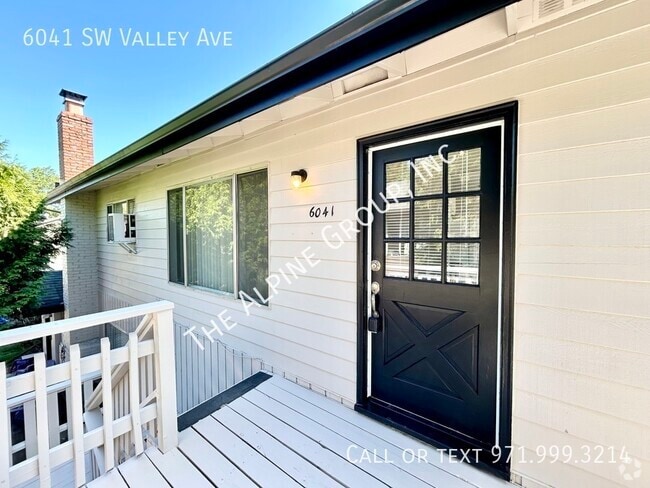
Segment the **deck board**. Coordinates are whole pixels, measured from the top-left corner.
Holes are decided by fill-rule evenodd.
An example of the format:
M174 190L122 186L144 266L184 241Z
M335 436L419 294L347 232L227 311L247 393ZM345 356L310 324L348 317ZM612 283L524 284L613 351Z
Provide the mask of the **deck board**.
M261 486L278 486L295 488L301 486L272 462L250 446L249 444L229 430L212 417L206 417L192 427L241 470L254 481Z
M306 435L345 459L347 458L353 444L342 433L338 433L325 428L319 423L318 419L313 419L298 412L255 389L243 396L273 415L286 423L294 425ZM414 477L393 464L377 459L376 463L374 459L370 462L361 462L357 464L360 468L391 486L427 487L431 486Z
M164 454L156 448L148 449L145 454L171 486L180 488L190 486L193 488L210 488L213 486L209 481L191 462L180 450L176 449L170 451Z
M267 458L277 466L281 466L284 471L302 486L327 488L342 485L281 442L245 418L229 408L223 408L211 415L232 432L241 438L248 439L251 446L263 456Z
M124 480L129 487L145 487L149 488L168 487L170 486L147 456L143 452L140 456L131 458L118 466L117 467Z
M420 459L416 458L417 449L406 451L388 442L381 437L358 427L355 423L348 422L328 411L322 409L288 392L271 384L258 390L280 402L312 418L317 418L323 427L340 433L356 446L350 453L353 459L359 459L363 450L371 454L372 458L371 462L375 462L375 456L395 465L407 473L432 486L442 486L450 488L466 488L467 483L428 463L426 459Z
M220 452L213 448L211 444L197 433L194 429L191 428L184 431L179 434L179 451L183 453L203 475L218 487L247 488L256 488L257 485L238 468L233 464Z
M363 486L367 488L386 488L387 485L367 473L354 464L350 463L345 459L304 434L299 430L269 414L245 398L240 398L227 406L249 419L277 439L281 439L284 444L307 459L313 464L318 466L344 485L349 486Z
M466 464L445 458L434 448L405 434L349 409L334 401L279 377L273 377L181 432L178 447L164 455L154 447L138 457L130 459L100 478L88 484L89 488L116 487L145 488L162 486L202 488L212 486L232 488L275 487L332 487L339 486L373 488L399 487L474 488L502 488L512 485ZM419 451L427 454L426 459L417 462L402 453ZM362 451L367 451L370 457L359 459Z

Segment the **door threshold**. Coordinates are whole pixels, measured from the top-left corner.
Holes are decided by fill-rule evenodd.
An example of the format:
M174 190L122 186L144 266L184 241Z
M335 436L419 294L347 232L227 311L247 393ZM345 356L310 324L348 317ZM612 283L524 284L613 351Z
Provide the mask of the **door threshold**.
M383 424L391 427L432 446L437 450L448 451L448 456L456 452L458 461L468 464L475 468L506 481L510 482L510 463L498 463L490 462L480 458L477 462L468 462L467 458L474 459L475 451L476 447L462 442L459 444L457 439L430 424L425 424L412 416L401 414L398 409L370 397L366 403L355 403L354 410ZM465 453L464 460L461 450ZM416 430L417 426L421 430Z

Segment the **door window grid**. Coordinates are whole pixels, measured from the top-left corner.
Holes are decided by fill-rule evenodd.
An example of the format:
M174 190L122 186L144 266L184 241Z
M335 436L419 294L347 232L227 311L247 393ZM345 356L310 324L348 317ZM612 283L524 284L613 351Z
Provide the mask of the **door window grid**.
M415 157L408 161L402 160L385 164L385 193L391 201L384 220L385 277L463 285L479 285L480 237L480 178L481 148L471 149L446 153L447 164L438 156ZM400 232L396 231L396 215L399 215ZM408 213L408 226L405 221L405 208ZM410 187L410 194L404 189ZM425 181L428 176L431 181Z

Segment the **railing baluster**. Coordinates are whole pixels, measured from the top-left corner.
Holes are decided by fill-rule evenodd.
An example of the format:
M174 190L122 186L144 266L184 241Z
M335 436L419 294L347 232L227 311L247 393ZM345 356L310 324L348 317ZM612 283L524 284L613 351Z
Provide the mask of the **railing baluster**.
M10 423L8 413L6 382L6 366L3 361L0 365L0 487L4 488L9 486L9 468L11 464L11 454L10 447L11 441L8 443L3 440L7 439L11 439Z
M184 340L183 345L184 371L189 375L191 375L191 351L192 345L190 340ZM185 397L184 398L184 409L189 409L192 404L191 385L191 381L184 378L183 385Z
M50 471L50 463L48 417L48 405L46 389L47 385L46 378L46 362L44 353L39 353L34 356L34 371L37 433L38 455L39 477L41 487L45 488L51 486Z
M153 395L151 394L156 394L155 390L154 371L154 360L153 356L148 356L146 363L146 380L147 388L146 386L147 396Z
M180 350L179 352L178 346L182 343L179 334L179 327L175 324L174 328L175 342L175 354L174 352L176 374L180 371L179 364ZM176 389L177 407L183 404L179 400L181 397L181 383L180 381L176 383ZM177 414L181 414L181 410L178 410Z
M158 393L155 387L154 374L154 356L147 356L146 366L147 374L146 372L147 389L146 387L147 394L147 398L151 397L156 398ZM156 430L156 420L155 419L149 422L147 429L152 437L152 439L155 434Z
M94 390L93 384L93 380L88 380L84 382L83 387L83 394L84 404L87 403L90 398L91 397Z
M58 392L47 394L47 410L48 414L49 436L49 442L50 448L54 447L60 444L59 414L58 401Z
M217 359L217 370L216 368L218 385L217 387L219 392L220 392L224 389L222 387L222 383L221 379L223 370L221 363L221 358L222 356L220 352L221 345L221 341L216 343Z
M71 384L70 389L71 407L69 408L70 414L68 418L68 433L72 435L75 471L75 481L76 487L80 487L84 485L86 481L85 472L85 463L83 419L83 407L81 377L80 358L80 351L78 343L70 346L70 366Z
M38 436L36 429L36 406L35 401L31 400L23 405L24 430L25 434L25 442L26 458L30 458L37 455L38 450L38 446L37 442Z
M198 344L195 344L195 355L194 359L195 365L195 373L194 375L197 379L195 397L198 401L202 402L207 399L207 394L204 387L205 383L205 367L204 363L205 351L198 346ZM205 342L201 336L201 341L204 348L205 346Z
M139 371L138 348L138 338L136 332L129 333L129 394L132 423L132 432L136 455L140 454L144 451L143 444L142 431L140 415L140 400L139 381L140 375Z
M139 373L140 371L139 385L141 393L140 404L146 397L147 393L146 386L146 375L145 377L146 369L146 363L145 365L146 358L139 358Z
M72 406L71 389L67 388L65 391L66 418L67 430L67 437L69 441L72 437L72 426L71 422L72 414Z
M239 382L243 380L245 376L244 375L244 353L240 351L240 363L238 369L239 375L239 379L238 377L237 382Z
M110 470L114 467L114 446L113 423L112 379L110 342L108 338L102 338L100 343L101 347L102 379L103 388L102 391L102 410L104 438L104 469L106 472Z
M157 415L158 447L164 453L176 447L178 442L176 410L176 396L174 356L174 347L173 314L171 310L166 310L157 313L155 319L154 341L155 357L154 361L157 396Z
M120 409L118 419L128 413L130 401L129 395L130 371L127 371L121 385L120 392ZM125 458L128 457L128 451L131 440L130 431L121 436L120 447L120 459L123 451Z

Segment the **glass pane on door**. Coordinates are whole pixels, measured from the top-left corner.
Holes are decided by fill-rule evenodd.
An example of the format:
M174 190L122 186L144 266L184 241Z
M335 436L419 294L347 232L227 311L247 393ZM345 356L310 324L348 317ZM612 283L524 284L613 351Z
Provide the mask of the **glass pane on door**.
M447 250L446 279L449 284L450 283L474 285L478 285L479 269L479 261L480 243L447 243Z
M438 194L442 193L443 163L442 159L437 156L429 156L421 158L416 158L414 162L415 196L421 196Z
M448 237L453 238L478 238L480 234L480 196L471 196L467 197L448 198Z
M481 164L481 148L471 149L453 152L449 153L447 159L449 161L448 186L449 193L475 191L480 190Z
M388 209L385 215L385 238L408 238L410 235L410 202L399 202L397 203L388 203Z
M434 199L432 200L420 200L415 202L414 230L415 238L442 238L442 199Z
M436 243L416 242L414 245L414 278L418 280L441 282L442 275L441 271L442 255L442 243Z
M385 183L386 187L385 196L389 199L407 197L410 195L410 161L402 161L400 162L388 163L385 167L386 174Z
M409 279L409 251L410 243L394 242L385 244L385 277L402 278Z

